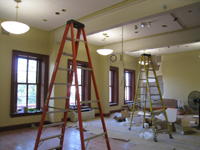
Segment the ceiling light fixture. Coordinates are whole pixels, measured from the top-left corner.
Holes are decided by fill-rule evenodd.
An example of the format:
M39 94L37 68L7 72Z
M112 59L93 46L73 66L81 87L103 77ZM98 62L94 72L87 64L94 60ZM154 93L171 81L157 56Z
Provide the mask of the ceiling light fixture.
M114 50L105 48L106 41L106 37L110 37L106 34L108 33L103 33L104 37L105 35L104 39L101 40L104 41L104 48L102 49L98 49L97 52L98 53L101 55L108 55L112 53L113 51Z
M1 26L8 32L14 34L22 34L28 31L30 28L29 26L23 23L17 21L18 13L18 7L19 9L18 4L19 2L20 4L21 0L13 0L17 3L16 10L16 21L5 21L1 23Z
M134 29L137 30L138 28L138 26L136 24Z
M151 22L148 22L147 26L150 27L151 27Z
M145 27L146 23L144 22L142 22L141 25L141 27Z

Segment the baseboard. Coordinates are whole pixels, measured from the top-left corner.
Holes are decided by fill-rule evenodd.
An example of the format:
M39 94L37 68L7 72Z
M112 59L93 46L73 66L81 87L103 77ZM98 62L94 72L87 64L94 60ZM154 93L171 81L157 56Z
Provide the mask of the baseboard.
M16 125L6 126L0 127L0 132L2 132L14 130L26 128L30 128L33 123L35 126L39 126L40 122L34 122L32 123L22 124ZM44 124L49 124L52 122L48 121L45 121Z

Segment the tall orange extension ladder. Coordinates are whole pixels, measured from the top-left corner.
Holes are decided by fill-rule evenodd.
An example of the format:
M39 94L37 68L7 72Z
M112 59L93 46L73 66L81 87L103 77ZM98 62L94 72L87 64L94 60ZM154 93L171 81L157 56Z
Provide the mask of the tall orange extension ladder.
M67 119L67 112L72 111L69 107L69 99L71 92L71 88L73 76L74 73L75 77L75 85L76 91L77 107L79 124L80 134L81 146L82 150L85 150L88 144L89 140L90 140L97 137L102 136L106 139L107 149L111 150L108 137L102 110L100 102L99 94L98 92L95 78L92 64L85 32L85 25L74 20L68 20L67 23L63 36L60 47L55 64L51 80L49 87L47 96L43 110L43 112L35 144L34 150L37 150L38 148L44 141L55 138L59 138L60 139L60 143L56 146L49 148L49 150L54 149L58 150L62 150L63 148L63 144L65 132L65 128ZM100 134L90 138L84 139L83 128L81 110L81 104L79 94L78 80L77 71L77 64L76 60L78 52L79 43L80 41L85 43L85 46L88 60L89 64L89 68L80 68L78 69L83 69L90 70L94 88L96 96L96 100L92 100L84 101L84 103L88 103L97 102L101 120L103 129L103 133ZM69 79L69 83L65 84L68 85L66 97L51 97L52 88L53 88L56 75L58 70L63 70L70 71ZM61 122L53 123L48 125L44 125L44 122L46 114L54 113L58 113L59 112L63 112L64 114L63 121ZM58 126L58 124L61 128L61 132L57 135L52 136L43 138L41 138L41 135L44 129L50 127L54 126ZM72 69L68 69L60 68L59 67L60 60L62 55L72 56L73 58ZM52 99L65 99L66 101L65 105L65 109L57 108L49 106L49 101ZM72 44L72 54L70 54L63 52L63 50L66 40L71 40ZM75 39L74 32L74 28L78 29L77 30L77 35ZM70 28L71 30L71 37L67 37L69 30ZM48 108L58 109L55 111L48 111ZM80 40L81 32L82 30L83 39L85 40ZM87 142L86 147L85 146L85 142ZM63 83L60 84L63 85ZM67 137L67 132L66 135Z

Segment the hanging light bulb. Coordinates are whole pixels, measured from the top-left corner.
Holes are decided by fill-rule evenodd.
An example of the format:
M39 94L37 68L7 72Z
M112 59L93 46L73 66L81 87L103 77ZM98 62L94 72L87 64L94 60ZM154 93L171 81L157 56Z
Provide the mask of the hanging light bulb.
M16 21L5 21L1 23L1 25L3 28L4 29L8 32L14 34L22 34L28 31L30 28L29 26L23 23L17 21L18 14L18 10L19 6L18 8L18 3L22 1L20 0L15 0L13 1L17 2L16 11Z

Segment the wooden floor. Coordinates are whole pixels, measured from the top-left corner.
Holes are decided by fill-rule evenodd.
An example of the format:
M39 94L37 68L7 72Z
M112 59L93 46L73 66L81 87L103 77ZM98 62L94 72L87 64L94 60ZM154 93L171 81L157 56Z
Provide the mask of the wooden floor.
M38 128L34 129L30 129L28 128L26 129L16 130L5 132L1 132L0 135L0 150L33 150L37 133L38 129ZM65 133L63 148L63 150L81 150L80 136L79 131L74 128L68 128ZM109 139L111 148L113 150L131 150L135 145L131 143L112 139ZM99 137L90 141L87 148L89 150L107 150L107 148L105 140L103 137ZM53 138L55 139L48 140L43 143L38 149L38 150L42 150L59 145L59 139L57 138ZM41 137L44 137L59 134L60 132L60 128L58 127L53 127L46 130L45 130ZM84 134L84 138L89 138L87 137L95 136L93 135L85 132Z

